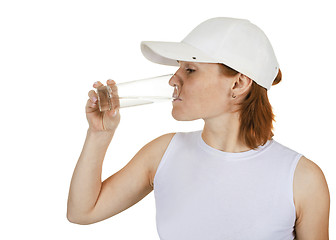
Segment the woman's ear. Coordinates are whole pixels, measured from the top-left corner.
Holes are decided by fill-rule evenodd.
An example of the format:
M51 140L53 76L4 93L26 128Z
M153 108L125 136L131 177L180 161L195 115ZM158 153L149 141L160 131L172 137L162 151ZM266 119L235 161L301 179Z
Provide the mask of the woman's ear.
M252 81L254 81L245 75L241 74L240 73L240 78L241 80L248 89L252 84Z
M232 89L235 93L235 95L240 95L246 92L250 89L253 80L248 77L247 76L240 73L241 74L238 74L235 81L234 80L234 85Z

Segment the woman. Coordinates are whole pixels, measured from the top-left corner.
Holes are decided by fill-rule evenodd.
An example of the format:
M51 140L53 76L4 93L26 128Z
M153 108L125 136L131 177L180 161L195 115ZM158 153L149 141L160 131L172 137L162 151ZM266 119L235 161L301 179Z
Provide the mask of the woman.
M205 124L202 131L173 133L163 135L144 146L125 167L101 183L101 173L104 156L120 120L119 111L100 113L97 106L97 97L94 91L90 91L86 107L86 113L89 124L86 141L74 172L70 187L67 218L72 222L80 224L89 224L114 216L138 202L154 189L157 214L157 227L160 238L168 240L175 239L295 239L328 239L329 207L330 203L328 187L322 171L317 165L307 158L275 141L272 134L274 116L267 97L267 89L281 81L281 72L272 48L265 34L256 26L246 20L227 18L214 18L201 23L180 43L159 42L143 42L141 46L143 54L150 60L157 63L180 66L168 83L172 86L177 85L179 92L173 92L176 98L173 102L172 116L178 121L188 121L202 118ZM115 81L107 81L109 85L116 91ZM103 84L96 82L94 88Z

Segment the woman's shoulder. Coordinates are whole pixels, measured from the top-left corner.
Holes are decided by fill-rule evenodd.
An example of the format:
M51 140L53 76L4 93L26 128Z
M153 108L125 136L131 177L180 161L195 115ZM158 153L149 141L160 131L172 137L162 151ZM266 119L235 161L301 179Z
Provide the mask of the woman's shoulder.
M151 185L153 185L154 177L157 169L163 156L169 145L172 139L175 135L176 133L174 132L170 132L172 133L167 133L160 136L153 140L149 143L147 144L148 146L147 154L149 154L152 156L151 158L149 174L150 174L150 179Z
M294 180L296 180L296 183L300 184L301 190L303 186L304 187L309 187L312 183L317 184L325 184L326 182L325 177L322 170L321 169L316 163L309 159L304 156L302 156L299 161L296 167L294 176Z
M294 187L298 197L303 198L305 198L307 194L312 191L317 191L321 190L321 187L326 187L327 185L325 177L322 170L321 169L316 163L309 159L304 156L302 156L298 162L295 170L294 177Z
M330 198L329 193L327 182L323 172L319 166L314 162L302 155L295 169L293 186L294 188L294 199L298 221L300 221L303 215L308 211L315 211L313 206L316 206L316 208L322 207L323 204L328 204Z
M160 136L156 138L149 143L147 144L151 146L150 148L151 152L152 152L158 155L163 155L172 139L175 135L176 133L174 132L170 132L172 133L167 133Z

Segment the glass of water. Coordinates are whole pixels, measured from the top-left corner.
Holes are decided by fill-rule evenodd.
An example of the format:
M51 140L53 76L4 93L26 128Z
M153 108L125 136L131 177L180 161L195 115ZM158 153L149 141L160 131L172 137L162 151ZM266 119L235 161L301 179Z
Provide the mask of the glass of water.
M138 80L126 82L118 83L115 89L107 85L101 86L96 89L98 97L98 102L100 111L108 111L116 108L120 108L136 106L160 102L171 101L177 98L179 94L179 90L176 84L174 87L169 85L169 81L173 76L173 74L164 75Z

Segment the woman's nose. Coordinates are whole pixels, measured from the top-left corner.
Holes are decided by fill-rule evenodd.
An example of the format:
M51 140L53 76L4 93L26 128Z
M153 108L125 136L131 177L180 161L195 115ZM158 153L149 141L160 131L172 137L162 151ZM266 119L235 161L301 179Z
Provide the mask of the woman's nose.
M169 83L169 85L173 87L175 87L175 85L181 85L181 83L180 79L176 73L170 78Z
M169 83L169 85L173 87L174 87L175 84L176 86L176 79L174 78L176 78L175 74L170 78Z

